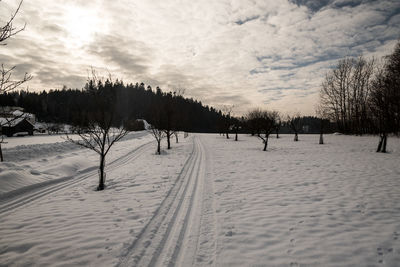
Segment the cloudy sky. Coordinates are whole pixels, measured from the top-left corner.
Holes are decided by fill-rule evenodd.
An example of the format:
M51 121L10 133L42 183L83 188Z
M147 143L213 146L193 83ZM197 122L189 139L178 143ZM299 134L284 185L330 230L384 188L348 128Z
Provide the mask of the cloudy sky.
M400 35L400 0L204 0L200 1L180 0L90 0L41 0L31 1L25 0L14 24L17 28L26 23L26 29L0 48L0 62L9 67L16 65L15 78L27 72L35 77L27 85L30 90L58 89L65 85L70 88L82 88L88 76L88 70L92 66L104 75L108 72L125 82L143 82L154 87L159 86L166 91L184 87L186 96L198 99L204 103L218 107L222 105L235 105L236 112L240 113L254 106L276 109L286 113L299 112L312 115L318 100L319 87L325 74L342 57L360 55L380 57L391 52ZM0 5L0 23L8 19L20 0L1 0Z

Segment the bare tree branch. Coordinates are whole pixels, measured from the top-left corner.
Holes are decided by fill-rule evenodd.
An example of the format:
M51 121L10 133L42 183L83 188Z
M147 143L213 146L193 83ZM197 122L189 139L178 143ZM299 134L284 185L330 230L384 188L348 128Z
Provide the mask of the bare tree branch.
M3 94L7 92L12 91L18 87L22 84L32 79L32 76L27 73L25 73L24 77L20 80L14 80L11 78L12 74L12 72L15 68L15 66L11 67L10 69L6 69L3 64L1 64L0 75L0 94Z
M17 14L18 13L23 2L23 0L21 0L16 10L11 14L11 18L7 21L5 25L0 28L0 45L8 45L5 43L1 43L3 42L9 38L17 34L25 29L26 25L26 22L23 27L18 29L13 27L13 22Z

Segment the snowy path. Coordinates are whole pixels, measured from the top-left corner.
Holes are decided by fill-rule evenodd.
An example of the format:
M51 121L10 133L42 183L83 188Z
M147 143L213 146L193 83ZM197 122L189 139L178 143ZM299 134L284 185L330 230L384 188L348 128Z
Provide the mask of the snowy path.
M191 266L195 264L197 258L196 255L200 254L206 242L199 243L202 229L201 223L210 225L212 223L203 218L206 209L202 209L207 201L212 201L213 191L206 188L211 184L205 180L206 160L205 149L200 137L195 136L192 153L186 162L175 184L171 189L166 197L149 222L134 242L128 249L127 253L121 261L119 266ZM206 240L210 243L214 240ZM208 234L209 230L204 232Z
M78 183L83 181L88 178L94 178L97 174L98 166L94 166L81 171L80 175L73 176L69 176L51 180L29 186L0 195L0 215L9 211L12 211L26 204L32 204L36 200L63 189L66 189L77 184ZM155 142L151 141L140 146L132 150L126 154L122 155L115 159L106 167L106 171L111 171L114 169L120 168L139 157L150 145Z

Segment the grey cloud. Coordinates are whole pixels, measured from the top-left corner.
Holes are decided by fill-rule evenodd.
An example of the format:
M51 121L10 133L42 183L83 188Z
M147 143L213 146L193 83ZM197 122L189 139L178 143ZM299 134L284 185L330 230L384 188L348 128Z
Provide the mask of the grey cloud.
M372 2L376 2L379 0L289 0L289 1L298 5L299 6L305 6L313 12L317 12L322 9L327 8L338 8L336 9L345 8L352 8L363 4L367 4Z
M106 36L102 35L97 38L91 45L88 50L88 52L99 57L103 59L106 65L111 63L115 64L124 72L139 75L144 73L148 70L148 66L152 58L150 50L146 45L140 42L133 40L127 41L120 37L110 35Z
M234 22L237 23L235 24L242 25L246 23L251 21L256 20L261 17L258 15L254 15L256 16L249 17L242 20L238 20Z
M185 96L192 97L201 101L206 104L211 105L234 104L241 106L251 105L251 102L242 94L231 91L229 92L221 92L221 88L211 84L203 77L199 77L187 74L186 74L180 69L173 65L165 64L160 67L160 70L154 76L159 86L165 91L177 89L181 88L185 90Z
M218 94L211 96L207 97L207 101L209 101L213 103L226 104L234 104L239 106L242 105L248 105L252 103L240 94L230 94L226 93L224 94Z
M88 77L74 74L69 74L64 72L60 72L53 68L47 67L45 67L40 70L36 72L36 78L34 79L38 79L41 83L46 84L50 84L54 86L56 85L61 88L61 85L65 85L69 88L83 88L84 85Z
M273 102L278 101L284 98L284 94L280 91L275 91L271 93L266 97L268 98L263 101L264 104L269 104Z
M333 1L331 0L289 0L292 2L300 6L303 5L305 6L314 12L315 12L328 5Z
M42 31L46 33L47 34L56 34L56 36L60 36L61 35L66 36L67 34L64 28L63 28L56 24L53 24L49 23L51 24L46 24L43 26L42 27Z

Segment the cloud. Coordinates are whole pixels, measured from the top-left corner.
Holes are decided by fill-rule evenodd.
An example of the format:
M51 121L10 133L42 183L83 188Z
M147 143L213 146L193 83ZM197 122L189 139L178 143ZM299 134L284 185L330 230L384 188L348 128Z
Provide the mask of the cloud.
M248 22L258 19L260 16L258 15L254 15L256 16L249 17L242 20L238 20L234 22L237 23L235 24L242 25Z
M127 41L119 36L105 35L99 35L92 43L87 50L88 54L92 54L103 61L105 65L111 66L112 65L117 68L119 72L138 75L145 73L149 70L147 66L152 61L151 52L144 43L136 41Z
M75 0L66 2L59 0L49 1L39 0L35 3L24 2L15 25L23 25L27 21L27 28L10 41L6 47L1 47L0 61L8 65L16 65L16 76L28 72L36 76L29 83L30 88L44 89L61 88L64 84L70 87L83 87L88 69L92 66L102 71L109 71L114 76L128 82L144 82L154 87L159 86L164 90L186 88L186 96L195 98L209 105L223 105L236 104L238 110L244 112L252 106L263 106L289 112L294 110L313 115L321 82L326 72L333 67L340 58L359 55L380 57L391 52L396 41L399 37L400 19L400 2L396 0L299 0L281 1L267 0L217 1L207 0L201 1L157 0L153 1L121 0L112 2L100 0L92 1ZM1 17L7 17L19 1L11 0L0 4L8 7L0 12ZM81 20L74 19L78 14Z

